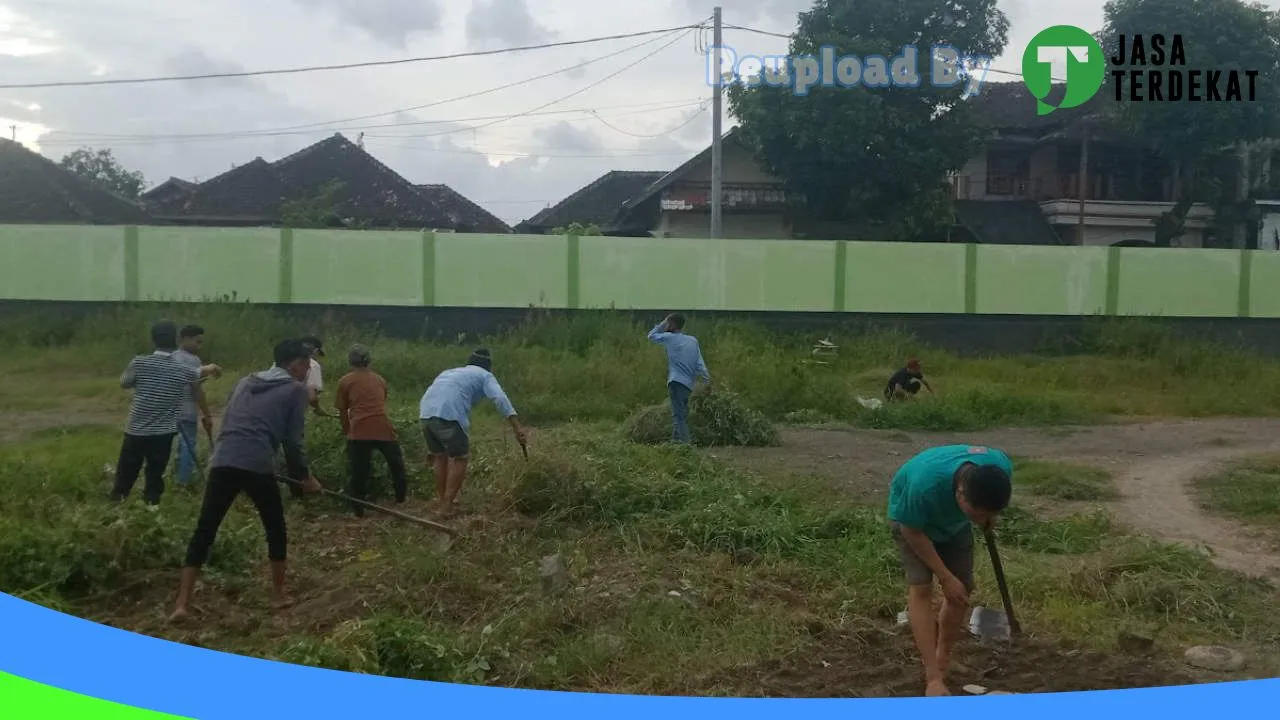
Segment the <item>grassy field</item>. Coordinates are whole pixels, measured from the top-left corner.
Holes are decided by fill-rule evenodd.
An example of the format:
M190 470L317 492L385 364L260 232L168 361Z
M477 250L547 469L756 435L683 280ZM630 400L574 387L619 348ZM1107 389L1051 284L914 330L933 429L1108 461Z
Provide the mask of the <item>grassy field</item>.
M921 688L908 640L892 623L905 598L881 506L856 505L828 483L777 477L725 463L698 449L634 444L625 421L663 399L664 357L643 338L647 328L617 320L541 320L501 338L488 338L498 376L534 433L527 462L490 409L478 410L472 478L463 493L462 540L440 555L421 528L379 518L358 521L326 498L289 504L292 567L300 605L282 616L267 611L262 532L246 502L227 518L197 602L203 614L188 628L164 623L200 498L170 489L159 513L104 502L128 398L116 380L131 355L147 350L146 327L158 314L207 327L206 360L221 363L233 377L267 367L274 340L315 332L327 340L326 382L336 384L347 343L371 344L376 368L391 384L395 416L413 471L411 512L420 512L433 484L415 427L416 401L436 372L464 361L471 347L372 338L349 327L296 328L259 309L214 305L157 311L121 310L79 322L37 315L9 318L0 326L0 407L17 423L0 433L0 590L120 627L221 650L361 672L515 686L617 692L723 694L913 694ZM763 418L916 432L1097 422L1112 416L1280 415L1280 364L1232 351L1181 344L1140 323L1108 327L1085 355L960 359L900 337L833 338L843 349L837 365L821 368L803 364L812 339L777 336L744 324L697 321L691 323L719 385ZM1217 569L1200 554L1147 540L1112 522L1105 505L1117 496L1108 473L1094 468L1019 457L1015 506L1000 525L1001 550L1029 637L1001 661L1015 668L1001 682L1014 691L1159 684L1185 679L1160 662L1127 657L1115 644L1119 631L1150 634L1167 657L1185 643L1210 642L1260 646L1280 641L1275 589ZM907 355L919 355L939 398L873 413L859 405ZM336 421L309 420L308 441L317 476L332 489L345 484L343 447ZM558 552L568 564L568 585L559 592L542 589L538 559ZM998 606L993 580L979 547L979 602ZM977 673L986 651L974 648L958 674ZM234 380L209 384L218 405ZM1064 661L1083 652L1103 653L1095 662ZM1225 499L1224 509L1254 506Z

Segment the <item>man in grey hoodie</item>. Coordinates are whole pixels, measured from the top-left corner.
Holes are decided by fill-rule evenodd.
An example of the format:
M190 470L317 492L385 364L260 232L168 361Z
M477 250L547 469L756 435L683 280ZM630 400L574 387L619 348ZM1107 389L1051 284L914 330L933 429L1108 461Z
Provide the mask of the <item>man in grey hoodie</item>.
M310 351L301 341L291 340L278 344L274 350L274 368L243 378L235 388L227 404L210 467L205 495L197 525L188 547L173 619L178 621L187 616L190 597L225 515L241 492L247 494L258 510L266 533L273 586L273 605L279 609L291 604L284 590L287 539L283 504L275 477L275 455L282 445L289 474L307 492L320 492L321 486L310 473L303 448L305 413L310 401L305 381L310 364Z

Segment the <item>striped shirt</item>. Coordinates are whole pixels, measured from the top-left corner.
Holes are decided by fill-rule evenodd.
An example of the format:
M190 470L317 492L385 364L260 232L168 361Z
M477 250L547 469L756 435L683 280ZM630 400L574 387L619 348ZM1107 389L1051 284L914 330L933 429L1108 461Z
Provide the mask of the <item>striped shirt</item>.
M199 420L199 408L195 399L194 388L193 392L188 395L180 412L179 419L185 422L194 423ZM199 357L185 350L179 349L173 353L173 358L193 368L198 371L202 366L202 362Z
M200 379L200 370L176 360L170 352L157 351L151 354L135 357L121 376L120 383L122 388L134 390L125 434L136 436L156 436L176 433L178 420L184 400L192 395L192 384Z

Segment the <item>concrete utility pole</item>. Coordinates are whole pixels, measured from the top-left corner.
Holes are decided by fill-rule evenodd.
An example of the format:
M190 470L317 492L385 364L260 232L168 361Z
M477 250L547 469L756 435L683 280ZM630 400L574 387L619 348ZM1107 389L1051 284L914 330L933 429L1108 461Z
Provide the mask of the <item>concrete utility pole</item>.
M722 91L723 75L721 65L723 56L722 49L722 10L717 5L713 12L713 49L716 55L715 60L716 76L713 88L711 166L711 191L710 206L711 219L710 238L719 239L722 233L722 149L721 145L722 125Z

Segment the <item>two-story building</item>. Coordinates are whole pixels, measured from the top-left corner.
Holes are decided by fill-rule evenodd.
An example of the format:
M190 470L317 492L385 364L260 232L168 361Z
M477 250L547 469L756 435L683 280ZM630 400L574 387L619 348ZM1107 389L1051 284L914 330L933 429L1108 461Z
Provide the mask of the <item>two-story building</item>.
M1147 245L1155 242L1155 221L1174 207L1177 173L1170 163L1111 124L1102 112L1109 98L1101 92L1084 106L1037 116L1036 101L1021 82L986 84L972 101L978 121L990 134L983 152L965 165L953 178L957 201L1035 203L1053 230L1068 244L1093 245ZM1191 206L1183 236L1173 242L1179 247L1203 247L1213 213L1207 205L1199 204Z

